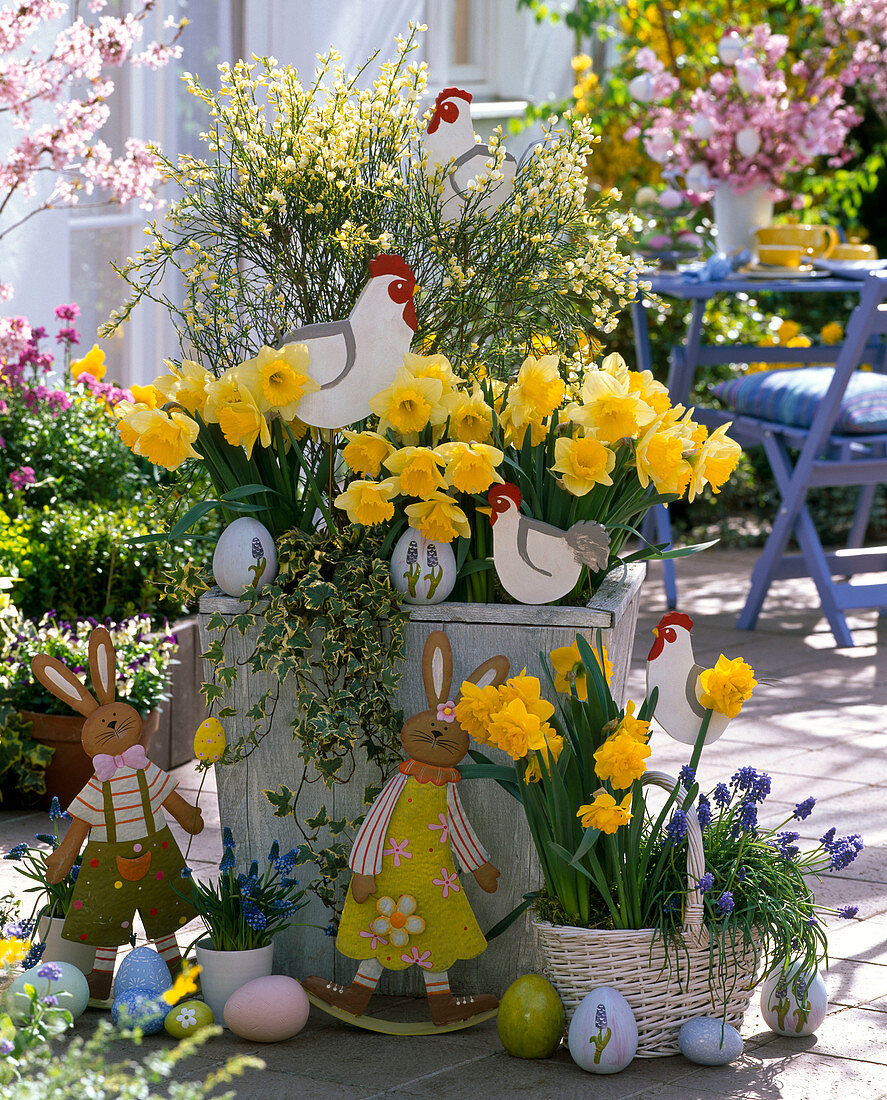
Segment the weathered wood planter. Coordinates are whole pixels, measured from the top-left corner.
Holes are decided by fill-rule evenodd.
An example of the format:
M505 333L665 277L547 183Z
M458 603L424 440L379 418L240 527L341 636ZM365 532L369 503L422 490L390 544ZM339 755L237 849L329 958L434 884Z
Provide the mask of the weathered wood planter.
M428 633L445 629L454 654L454 689L471 670L492 654L505 653L516 673L526 666L532 675L540 675L538 654L572 642L578 632L589 637L600 628L613 665L612 687L617 700L624 694L645 567L638 563L611 573L587 608L445 603L428 607L413 607L405 632L406 660L395 703L408 716L426 708L419 658ZM304 841L300 821L275 817L262 792L283 785L299 789L300 820L312 816L324 802L332 817L355 816L366 811L361 799L366 781L377 782L378 772L365 771L328 791L310 768L305 772L290 730L294 693L289 684L282 689L271 730L251 756L235 766L216 767L221 823L231 827L238 842L238 864L244 867L253 859L264 860L273 839L279 839L283 851ZM540 872L523 813L511 797L493 782L464 780L460 788L463 804L476 832L502 874L498 891L490 896L479 889L469 873L461 879L482 930L489 929L540 884ZM452 988L500 993L520 974L539 969L534 938L526 914L477 959L456 965L451 975ZM297 977L314 972L349 982L357 964L336 955L334 937L322 934L330 919L322 905L314 902L299 914L307 924L287 930L276 938L275 968ZM207 629L208 617L218 611L227 619L245 610L245 605L216 591L203 596L200 607L201 644L206 648L215 637ZM242 673L233 687L233 704L242 716L268 685L264 677ZM425 989L420 976L410 971L383 975L380 991L419 992ZM253 650L255 635L229 632L226 664L237 664Z
M200 643L197 616L173 623L170 632L176 635L178 646L170 670L169 697L159 705L159 728L152 738L150 757L161 769L171 770L193 759L193 742L195 730L206 715L205 702L200 692L203 676L202 647Z

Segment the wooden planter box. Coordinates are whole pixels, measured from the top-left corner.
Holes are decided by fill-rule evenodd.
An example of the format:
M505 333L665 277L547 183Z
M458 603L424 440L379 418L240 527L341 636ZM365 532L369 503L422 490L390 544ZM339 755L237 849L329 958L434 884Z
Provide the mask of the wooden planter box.
M454 692L461 680L487 657L501 653L510 659L513 671L540 675L538 654L572 642L578 632L589 637L600 628L613 665L612 687L617 700L624 694L645 567L639 563L611 573L587 608L443 603L428 607L412 607L405 631L406 660L395 702L407 717L426 707L419 660L428 633L444 629L454 649ZM377 782L378 772L361 769L350 782L327 789L301 764L289 725L294 704L292 686L283 687L271 730L257 749L242 763L216 769L221 823L231 827L237 841L238 866L245 869L253 858L263 862L273 840L279 839L282 851L305 841L301 823L325 803L332 817L354 817L366 810L361 801L365 782ZM463 804L479 838L502 873L498 891L490 896L479 889L469 873L460 877L482 930L488 930L540 883L539 867L521 808L492 781L465 781L459 786ZM477 959L457 964L450 977L454 990L501 992L515 977L539 967L535 941L526 914ZM334 938L306 925L328 925L329 913L316 901L299 913L306 926L290 928L276 938L275 969L298 977L314 972L347 983L353 976L357 964L336 954ZM206 628L209 616L217 611L228 618L245 610L245 605L216 591L203 596L200 606L201 644L206 648L215 638ZM261 791L285 784L295 790L306 779L299 796L300 820L275 817ZM229 698L242 716L269 684L265 676L239 675ZM410 970L383 975L380 991L424 992L422 978ZM233 665L251 653L255 638L232 631L227 639L232 651L226 662ZM300 875L306 881L313 875L307 866Z
M150 759L162 769L169 771L193 759L193 742L195 731L206 715L205 702L200 692L203 675L202 649L199 636L198 620L196 616L176 622L169 630L178 638L178 648L174 656L175 663L170 666L169 698L159 705L159 726L151 740Z

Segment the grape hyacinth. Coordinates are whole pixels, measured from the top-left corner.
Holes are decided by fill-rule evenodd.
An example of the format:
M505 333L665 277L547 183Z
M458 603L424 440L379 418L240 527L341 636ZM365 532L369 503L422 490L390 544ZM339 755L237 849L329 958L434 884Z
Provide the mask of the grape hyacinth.
M225 849L233 849L235 846L235 842L230 827L225 826L223 829L222 842Z
M219 864L219 869L224 873L234 869L235 859L233 849L229 847L226 847L222 858Z
M795 806L793 817L799 820L805 820L811 814L816 803L816 798L810 797Z
M22 966L24 970L28 970L34 967L40 962L45 951L46 946L45 941L37 944L33 944L22 962Z
M680 770L678 779L685 789L689 789L696 781L696 776L695 771L689 764L685 764Z
M703 894L707 893L712 889L714 882L714 875L710 872L705 872L698 882L697 885L698 890Z
M671 843L678 843L685 836L687 827L686 820L686 815L682 809L675 809L667 826L665 831L668 838Z
M721 808L725 808L729 806L732 800L732 795L729 789L725 783L719 782L715 787L712 796L716 804Z
M763 772L759 774L754 767L746 766L738 770L732 777L730 783L738 791L745 792L745 801L750 800L755 803L763 802L769 794L771 789L771 779L769 775Z
M71 820L71 816L67 811L63 811L60 806L59 800L57 796L53 796L49 812L50 819L54 821L63 820Z
M710 803L706 795L700 794L698 798L697 809L697 817L701 828L704 829L710 825L712 820L712 812Z
M757 808L754 802L750 800L745 800L740 806L738 817L732 828L732 834L734 839L743 833L751 834L755 832L757 825Z
M601 1003L596 1006L595 1021L595 1027L599 1030L603 1030L608 1027L608 1023L605 1005Z
M842 919L851 919L857 916L858 912L858 906L849 905L838 908L837 913L838 917Z
M718 899L716 905L717 916L725 915L733 910L735 906L733 895L730 891L724 891Z
M799 833L786 830L777 834L774 845L782 857L791 861L800 854L800 850L795 843L800 837Z

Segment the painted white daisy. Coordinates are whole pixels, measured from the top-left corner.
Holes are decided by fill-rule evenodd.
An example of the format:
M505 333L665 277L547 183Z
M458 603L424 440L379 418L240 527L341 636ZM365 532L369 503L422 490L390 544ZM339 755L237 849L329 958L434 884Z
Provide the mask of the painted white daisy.
M398 947L404 947L408 944L410 936L422 933L426 925L424 919L414 914L418 904L412 895L401 895L396 902L392 897L384 896L377 900L376 906L380 916L373 921L372 928L379 935L388 936L392 945Z
M181 1027L186 1030L197 1025L197 1016L196 1012L193 1008L183 1007L178 1010L175 1018Z

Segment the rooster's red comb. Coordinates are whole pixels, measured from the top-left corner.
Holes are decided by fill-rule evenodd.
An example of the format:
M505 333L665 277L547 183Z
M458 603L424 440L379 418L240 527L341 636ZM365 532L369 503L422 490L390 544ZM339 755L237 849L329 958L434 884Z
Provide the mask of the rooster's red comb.
M443 101L453 98L461 98L470 104L473 98L472 94L462 89L455 87L446 87L437 96L435 102L435 110L437 110Z
M402 257L396 254L379 254L369 262L369 271L372 278L388 275L396 276L415 284L415 277L410 267Z
M693 627L693 621L687 614L675 611L672 611L663 616L657 626L657 630L661 630L667 626L678 625L684 628L688 631L691 631Z
M511 483L506 482L494 485L489 491L488 496L488 502L492 505L501 498L506 497L513 501L519 509L522 499L522 495L518 486Z

